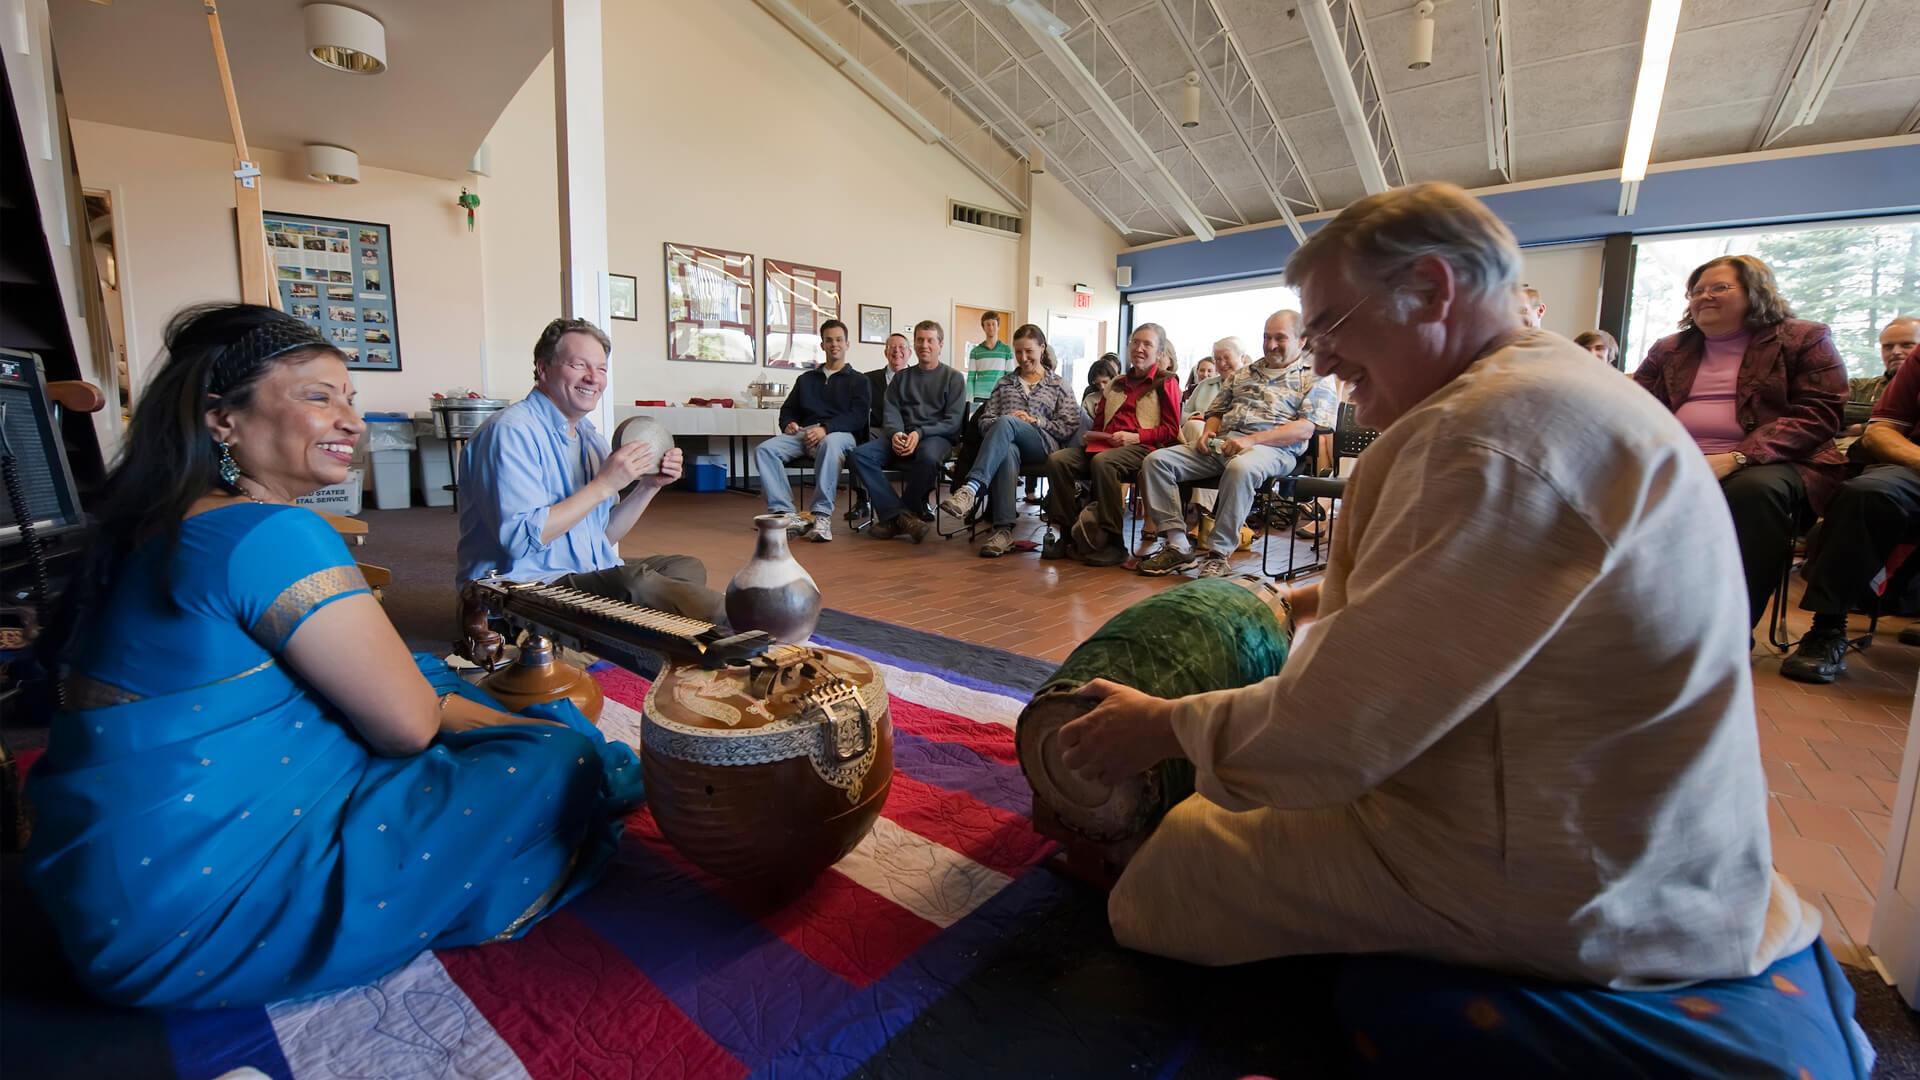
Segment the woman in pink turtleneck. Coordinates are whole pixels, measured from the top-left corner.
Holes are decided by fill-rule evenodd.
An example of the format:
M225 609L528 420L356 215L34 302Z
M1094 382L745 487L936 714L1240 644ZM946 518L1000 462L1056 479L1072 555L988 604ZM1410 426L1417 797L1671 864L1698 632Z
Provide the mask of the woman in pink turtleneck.
M1691 272L1687 286L1688 307L1678 333L1657 341L1633 377L1671 409L1693 437L1722 486L1741 547L1752 624L1756 626L1790 559L1789 545L1798 525L1818 513L1845 475L1845 459L1834 446L1848 392L1845 368L1825 324L1796 319L1766 263L1750 255L1717 257Z

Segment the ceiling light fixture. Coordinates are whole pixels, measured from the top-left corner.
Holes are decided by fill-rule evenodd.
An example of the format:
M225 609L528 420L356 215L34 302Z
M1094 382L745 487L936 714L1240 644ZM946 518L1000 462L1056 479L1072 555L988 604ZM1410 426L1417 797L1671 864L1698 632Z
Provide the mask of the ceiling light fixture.
M1682 0L1651 0L1644 46L1624 154L1621 179L1623 183L1637 183L1645 179L1666 84Z
M359 160L356 152L341 147L323 144L309 144L304 147L307 166L307 173L310 178L321 182L351 185L359 182Z
M1421 0L1414 7L1410 36L1408 68L1412 70L1422 70L1432 65L1435 24L1433 17L1435 10L1434 0Z
M304 8L307 47L313 59L325 66L356 74L379 74L387 69L385 30L381 22L369 14L342 5L321 3Z
M1042 140L1045 133L1043 128L1036 127L1033 131L1033 137L1027 157L1028 172L1033 175L1043 175L1046 171L1045 150Z
M1201 108L1200 79L1197 72L1189 70L1186 74L1182 94L1182 118L1181 125L1184 129L1199 127Z

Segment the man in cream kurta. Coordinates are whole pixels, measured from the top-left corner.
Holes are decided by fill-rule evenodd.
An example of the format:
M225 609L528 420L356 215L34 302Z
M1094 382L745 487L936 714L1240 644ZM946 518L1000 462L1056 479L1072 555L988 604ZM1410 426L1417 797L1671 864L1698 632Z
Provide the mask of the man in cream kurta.
M1485 322L1459 312L1475 302L1460 280L1421 284L1461 270L1409 264L1417 310L1405 324L1378 313L1392 298L1352 283L1393 277L1348 269L1334 290L1302 282L1323 372L1354 379L1363 419L1385 413L1390 423L1351 477L1314 623L1279 676L1253 686L1162 703L1134 692L1106 690L1116 711L1140 702L1195 764L1199 794L1173 809L1126 869L1108 908L1117 939L1134 948L1214 965L1303 953L1401 952L1581 982L1632 987L1754 974L1815 938L1820 919L1773 871L1734 536L1725 514L1708 513L1715 482L1684 431L1660 405L1556 335L1517 326L1508 282L1493 281ZM1343 363L1373 329L1401 329L1413 349L1443 332L1420 321L1436 310L1482 336L1438 387L1408 395L1385 364ZM1105 733L1124 743L1124 714L1107 731L1097 711L1064 737L1091 750ZM1458 189L1426 184L1362 201L1425 197L1457 217ZM1358 321L1329 335L1342 310Z

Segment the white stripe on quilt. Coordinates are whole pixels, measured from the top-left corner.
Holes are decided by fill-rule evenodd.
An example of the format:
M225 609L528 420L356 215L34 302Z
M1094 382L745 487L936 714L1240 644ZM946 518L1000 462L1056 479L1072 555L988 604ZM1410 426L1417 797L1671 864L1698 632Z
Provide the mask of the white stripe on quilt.
M269 1006L267 1012L294 1080L337 1080L341 1077L433 1077L437 1080L522 1080L530 1074L431 952L423 952L402 968L373 984L319 997Z
M642 715L638 708L630 706L609 696L604 701L597 727L608 740L625 742L638 752L642 739Z
M832 869L856 883L944 929L961 920L1012 882L1010 878L881 816L867 836Z
M981 722L1012 728L1027 701L947 682L936 675L903 669L873 661L881 673L890 694L916 704L938 709Z

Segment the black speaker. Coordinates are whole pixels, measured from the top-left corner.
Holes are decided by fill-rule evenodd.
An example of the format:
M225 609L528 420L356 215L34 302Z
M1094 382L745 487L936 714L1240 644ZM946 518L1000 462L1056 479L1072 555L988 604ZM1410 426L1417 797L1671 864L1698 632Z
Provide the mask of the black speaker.
M46 389L43 365L36 354L0 348L0 459L11 454L18 493L8 490L0 501L0 546L9 546L21 540L21 525L15 502L23 500L26 514L38 536L45 537L79 528L83 524L77 492Z

